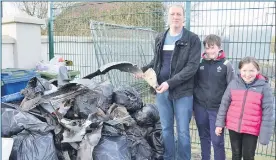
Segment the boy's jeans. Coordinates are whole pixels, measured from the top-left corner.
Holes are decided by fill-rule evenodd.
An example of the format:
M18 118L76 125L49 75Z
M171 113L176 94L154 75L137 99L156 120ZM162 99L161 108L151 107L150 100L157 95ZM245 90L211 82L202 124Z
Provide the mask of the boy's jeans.
M194 103L194 114L197 126L201 144L201 152L202 160L210 160L211 150L211 142L212 142L214 153L214 160L225 160L225 156L224 137L224 132L222 132L221 136L217 136L215 133L215 128L216 128L215 124L218 110L215 110L207 109L195 102Z
M185 97L175 100L168 100L168 91L161 94L157 93L156 98L156 103L159 112L162 129L163 139L165 151L164 156L164 160L191 160L191 144L190 139L189 124L192 116L193 106L193 96ZM174 117L175 115L177 130L177 153L176 151L174 133Z

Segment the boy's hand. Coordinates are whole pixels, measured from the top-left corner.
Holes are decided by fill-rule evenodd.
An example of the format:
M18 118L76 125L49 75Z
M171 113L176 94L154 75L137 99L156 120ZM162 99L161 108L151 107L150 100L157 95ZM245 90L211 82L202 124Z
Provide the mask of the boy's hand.
M224 128L220 127L216 127L215 132L217 136L221 136L222 130Z

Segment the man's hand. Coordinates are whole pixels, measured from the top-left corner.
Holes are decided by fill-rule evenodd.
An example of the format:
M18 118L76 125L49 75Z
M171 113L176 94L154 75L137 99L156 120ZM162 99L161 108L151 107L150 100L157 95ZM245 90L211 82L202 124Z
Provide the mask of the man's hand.
M163 82L160 86L156 88L156 92L158 93L162 93L168 90L169 86L167 82Z
M221 136L222 130L224 128L220 127L216 127L215 132L217 136Z

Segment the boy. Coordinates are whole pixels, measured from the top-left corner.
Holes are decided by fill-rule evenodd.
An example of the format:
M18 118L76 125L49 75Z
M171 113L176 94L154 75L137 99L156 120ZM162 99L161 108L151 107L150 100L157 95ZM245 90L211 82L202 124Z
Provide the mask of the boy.
M225 160L224 137L223 132L220 137L215 134L215 124L216 118L223 94L227 87L227 86L234 77L234 71L232 66L229 61L225 59L225 54L221 48L221 40L219 36L211 34L207 36L203 42L204 47L205 51L202 55L202 59L195 77L194 104L194 114L196 122L201 143L201 152L202 160L210 160L211 148L211 141L213 146L214 152L214 160Z

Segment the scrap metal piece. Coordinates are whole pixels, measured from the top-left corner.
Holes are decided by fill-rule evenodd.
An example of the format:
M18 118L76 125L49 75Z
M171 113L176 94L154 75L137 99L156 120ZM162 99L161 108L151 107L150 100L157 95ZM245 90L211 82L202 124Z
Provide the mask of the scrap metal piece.
M143 72L139 67L138 69L137 65L131 63L131 62L122 61L120 62L114 62L108 63L102 66L96 71L82 78L85 79L91 79L95 77L100 75L105 74L111 70L115 69L119 70L123 72L133 73L134 74L143 73L144 75L144 79L151 87L156 88L158 87L157 77L155 71L151 68L149 68L144 74Z
M137 67L137 65L131 63L131 62L122 61L120 62L114 62L108 63L102 66L96 71L82 78L85 79L91 79L99 75L105 74L111 70L115 69L119 70L123 72L127 72L135 74L138 73L142 73L142 70Z

